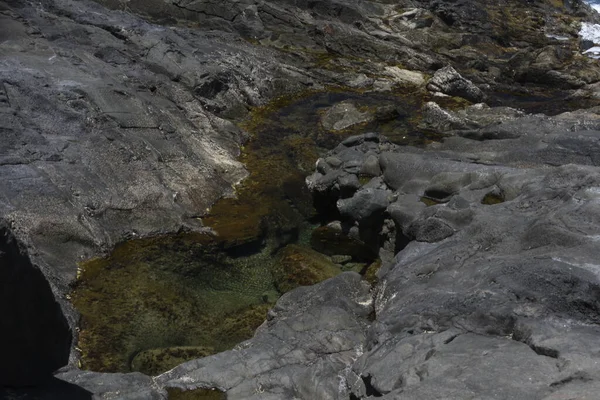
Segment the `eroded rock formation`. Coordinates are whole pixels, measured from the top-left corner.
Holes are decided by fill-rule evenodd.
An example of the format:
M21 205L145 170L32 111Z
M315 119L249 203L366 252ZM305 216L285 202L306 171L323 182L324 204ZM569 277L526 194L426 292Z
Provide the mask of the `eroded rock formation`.
M220 389L231 399L354 399L491 398L526 399L595 398L598 388L598 335L599 289L597 260L599 175L598 142L598 64L580 54L577 27L582 20L593 22L600 18L580 1L554 2L428 1L172 1L0 1L0 220L0 282L8 340L1 364L2 385L37 384L67 362L78 317L66 299L80 260L104 253L125 239L183 230L205 230L200 220L208 208L247 174L237 157L247 134L235 124L252 108L282 94L335 86L375 92L401 90L417 92L427 101L420 112L409 116L401 106L375 112L373 118L413 118L420 127L440 140L417 147L399 147L375 132L349 138L318 160L308 184L314 193L330 232L346 234L360 251L378 253L384 262L373 287L350 271L319 284L292 290L280 299L254 337L230 351L185 363L153 379L142 374L103 374L78 370L76 352L71 352L70 365L42 388L0 389L2 397L60 395L84 398L166 399L168 389ZM329 123L333 129L364 123L361 109Z

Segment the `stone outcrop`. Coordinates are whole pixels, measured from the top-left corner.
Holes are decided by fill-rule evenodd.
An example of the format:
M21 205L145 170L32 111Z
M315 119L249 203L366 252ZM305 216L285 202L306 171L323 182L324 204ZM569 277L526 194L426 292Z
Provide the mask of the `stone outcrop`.
M3 310L2 329L8 336L0 368L1 385L47 385L24 389L0 388L0 397L167 399L167 389L220 389L231 399L307 398L332 399L492 398L525 399L595 398L598 390L598 265L599 109L576 109L598 105L600 76L596 62L581 55L576 33L580 19L598 23L598 16L580 1L507 1L500 5L484 1L420 1L391 3L368 1L238 1L0 0L0 281ZM122 240L182 230L204 230L201 220L209 207L248 174L237 158L248 135L235 124L252 108L280 95L341 85L363 92L400 91L422 92L425 106L417 116L423 129L445 138L416 147L399 147L375 132L348 138L316 162L316 171L307 181L321 211L331 212L328 229L364 253L379 253L384 263L373 288L351 271L316 285L292 290L282 297L254 337L227 352L188 362L154 378L139 374L103 374L78 370L74 336L78 316L66 300L80 260L105 253ZM550 116L509 108L540 102L552 97ZM353 110L354 119L343 113L331 125L363 122L359 110ZM447 96L459 96L452 109L442 106ZM52 377L52 372L70 361L69 366Z

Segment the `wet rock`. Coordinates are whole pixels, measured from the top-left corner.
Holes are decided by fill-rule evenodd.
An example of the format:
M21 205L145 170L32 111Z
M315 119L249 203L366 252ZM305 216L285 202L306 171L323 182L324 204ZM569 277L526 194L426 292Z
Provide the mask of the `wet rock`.
M336 131L345 129L355 125L371 121L375 117L367 112L361 112L351 101L347 101L336 104L327 110L321 119L321 123L324 128L328 130L332 130Z
M427 89L434 92L438 92L454 96L462 97L472 102L478 103L484 99L484 95L482 91L470 81L464 78L451 66L447 66L437 71L430 80L427 85Z
M333 262L336 264L346 264L352 260L352 257L349 255L334 255L330 257L332 262Z

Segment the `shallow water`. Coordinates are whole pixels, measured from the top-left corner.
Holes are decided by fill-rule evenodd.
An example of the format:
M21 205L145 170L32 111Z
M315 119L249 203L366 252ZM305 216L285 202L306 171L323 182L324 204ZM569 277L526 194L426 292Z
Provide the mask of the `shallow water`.
M242 126L252 133L252 139L245 146L242 158L251 175L236 188L237 197L219 200L203 218L203 223L214 230L215 235L188 233L130 241L119 245L107 258L88 261L82 265L82 272L72 295L73 303L82 316L79 347L82 351L82 368L108 372L126 372L138 370L154 376L184 361L224 351L251 337L254 331L264 320L268 309L281 294L277 289L289 290L295 284L312 282L330 275L337 269L309 250L311 233L317 225L311 196L304 184L304 177L312 172L317 158L349 135L376 129L394 142L419 146L439 138L419 129L420 107L432 97L423 91L401 91L394 93L362 93L350 91L307 92L294 98L279 99L264 107L254 110ZM379 115L370 121L336 132L325 130L319 121L331 104L352 100L359 110ZM550 98L507 95L497 95L497 103L521 104L534 108L554 100ZM281 267L292 262L302 262L300 271L309 264L323 267L326 273L314 273L307 269L306 276L286 276ZM443 107L464 107L464 101L451 98L435 98ZM358 260L358 270L364 270L364 259Z
M326 148L336 145L345 137L369 129L381 129L406 142L422 143L424 139L404 116L375 121L335 133L324 131L319 122L324 109L337 102L351 99L363 110L402 102L398 95L365 95L353 92L310 93L295 99L281 99L262 109L257 109L244 124L253 134L253 139L246 145L242 159L251 175L237 189L237 197L221 199L202 220L215 231L216 236L191 233L136 240L120 244L107 258L88 261L82 265L82 272L72 295L73 303L82 315L80 341L83 368L108 372L125 372L137 370L150 374L158 374L184 361L223 351L252 336L254 329L264 321L268 309L279 296L273 272L280 256L279 250L292 243L308 248L315 214L310 194L304 184L304 177L313 170L315 161ZM284 252L286 259L312 263L311 256L293 247ZM321 274L311 274L307 281L302 277L292 277L298 282L308 282ZM415 99L410 99L414 107L420 106ZM408 99L401 103L407 108Z

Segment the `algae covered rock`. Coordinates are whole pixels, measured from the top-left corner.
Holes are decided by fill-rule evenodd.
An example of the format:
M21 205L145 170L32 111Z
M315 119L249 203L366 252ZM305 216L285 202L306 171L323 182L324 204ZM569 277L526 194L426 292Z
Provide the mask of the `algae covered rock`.
M339 131L355 125L371 121L375 118L371 113L360 111L352 102L344 101L333 106L326 111L321 120L322 126L327 130L332 130Z
M192 359L205 357L215 353L213 348L185 346L180 347L174 347L154 349L145 350L138 353L131 361L131 369L135 371L139 371L147 375L157 375L174 367L184 362Z
M287 245L281 252L279 263L274 264L273 273L276 285L281 293L285 293L299 286L304 286L313 285L329 278L336 276L342 272L340 268L328 257L309 248L297 245Z

